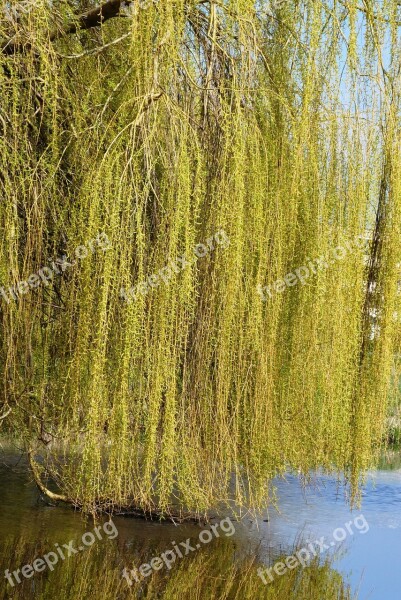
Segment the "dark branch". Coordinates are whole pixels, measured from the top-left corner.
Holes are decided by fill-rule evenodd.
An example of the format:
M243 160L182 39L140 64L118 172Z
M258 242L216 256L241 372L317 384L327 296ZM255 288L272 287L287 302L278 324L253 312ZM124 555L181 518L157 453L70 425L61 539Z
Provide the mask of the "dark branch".
M119 17L122 5L132 4L133 0L110 0L80 16L75 20L64 27L50 33L49 39L53 41L67 35L76 33L80 31L100 26L106 21L112 18ZM1 43L1 53L8 55L12 55L30 50L33 45L28 41L22 41L15 36L5 43Z

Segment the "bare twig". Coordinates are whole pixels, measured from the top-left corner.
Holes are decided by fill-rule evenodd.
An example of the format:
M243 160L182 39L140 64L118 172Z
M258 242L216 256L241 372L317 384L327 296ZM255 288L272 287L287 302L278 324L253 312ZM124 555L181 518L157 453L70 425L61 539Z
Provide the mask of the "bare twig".
M71 59L80 58L86 56L92 55L96 55L100 53L104 50L111 46L116 44L132 35L130 32L102 46L98 47L94 49L88 50L78 54L72 55L66 55L58 54L62 58Z

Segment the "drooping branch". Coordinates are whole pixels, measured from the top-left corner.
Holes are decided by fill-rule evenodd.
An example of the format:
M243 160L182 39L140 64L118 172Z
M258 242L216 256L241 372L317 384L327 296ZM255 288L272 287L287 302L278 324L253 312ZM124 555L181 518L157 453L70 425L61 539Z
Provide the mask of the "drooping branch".
M57 29L50 33L49 38L51 42L66 35L77 33L79 31L100 26L109 19L121 16L121 10L122 6L132 4L135 0L110 0L93 9L77 17L77 19L69 23L64 27ZM17 35L5 42L1 43L1 53L8 55L12 55L30 50L33 46L29 41L20 39Z

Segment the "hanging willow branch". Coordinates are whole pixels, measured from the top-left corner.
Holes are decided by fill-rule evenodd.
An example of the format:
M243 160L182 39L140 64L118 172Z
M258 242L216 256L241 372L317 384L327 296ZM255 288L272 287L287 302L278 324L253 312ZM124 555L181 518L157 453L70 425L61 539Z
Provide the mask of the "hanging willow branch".
M171 507L167 510L147 509L143 509L139 507L131 506L120 507L111 501L97 499L94 503L93 508L95 512L112 512L114 515L139 518L149 520L164 520L176 523L192 522L201 523L205 523L209 520L206 516L200 517L199 515L181 510L175 510ZM62 502L70 505L75 508L82 509L82 504L65 495L53 492L46 487L43 482L38 464L33 457L33 452L30 448L28 452L29 465L36 484L41 493L53 502Z
M93 48L92 40L59 44L64 56L83 60L60 60L58 52L42 52L38 60L32 47L48 48L48 41L97 26L121 14L121 2L106 2L48 35L45 24L61 21L48 3L28 16L26 40L18 36L3 45L3 54L19 53L18 60L3 59L1 122L0 175L0 294L3 337L0 341L1 399L18 398L7 420L8 429L36 448L38 437L46 446L42 468L30 453L31 468L39 489L51 499L66 501L88 513L114 511L157 518L204 514L221 506L262 507L272 498L271 481L289 468L305 475L318 467L347 477L355 494L361 474L371 465L382 442L390 386L398 388L393 368L399 357L401 301L397 288L401 227L399 55L400 31L388 2L382 9L390 24L372 28L372 15L348 13L340 3L330 7L329 18L318 0L280 4L278 19L255 14L255 1L191 2L159 2L135 14L130 43L124 43L127 27L119 18L102 31L102 48ZM352 241L374 231L369 255ZM49 474L61 493L49 492L40 477ZM55 273L60 255L72 265L64 272ZM381 54L387 56L386 75L378 69ZM343 72L350 96L343 102ZM107 236L107 248L95 243L99 236ZM391 122L385 107L393 103Z

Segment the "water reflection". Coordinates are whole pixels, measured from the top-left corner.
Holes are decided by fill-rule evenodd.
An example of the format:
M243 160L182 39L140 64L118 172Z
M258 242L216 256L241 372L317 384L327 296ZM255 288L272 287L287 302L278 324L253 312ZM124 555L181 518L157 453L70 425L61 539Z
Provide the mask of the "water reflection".
M37 574L16 589L7 588L3 574L6 567L13 570L51 550L54 543L66 543L93 529L92 521L84 521L81 514L61 505L56 508L44 504L28 473L27 466L14 449L3 449L0 458L0 485L2 492L2 508L0 512L1 598L53 598L56 594L62 600L85 598L224 598L261 598L325 600L350 598L350 594L339 573L351 574L350 581L353 591L360 590L358 600L392 600L398 598L401 587L400 557L401 553L401 469L375 471L369 474L368 483L363 493L362 509L351 512L337 483L329 477L318 477L314 485L304 490L297 477L291 475L277 482L280 513L272 509L258 520L249 516L235 525L236 533L229 539L214 540L199 551L177 562L169 572L166 568L146 579L146 585L129 587L121 576L122 567L147 561L172 545L199 537L200 527L193 524L175 525L120 518L114 519L119 532L118 538L98 543L80 556L73 556L55 568L54 572ZM300 547L309 541L332 536L334 531L362 513L369 524L369 532L363 535L357 530L325 553L320 563L315 562L310 569L290 571L265 587L255 572L260 565L267 565L293 552L294 543Z
M52 600L56 597L62 600L85 600L89 598L103 600L142 598L149 599L161 598L167 600L231 599L302 600L350 600L351 596L339 573L332 569L328 561L320 563L317 559L305 569L289 570L266 586L257 574L258 565L254 559L238 560L236 553L236 544L226 540L217 540L210 546L183 558L170 570L154 571L137 582L132 578L132 586L120 575L124 566L140 565L149 559L149 553L143 549L129 547L116 540L98 544L56 565L52 571L48 569L27 579L23 578L20 584L7 584L0 595L1 599L14 600L21 599ZM2 572L8 568L13 569L15 565L31 565L40 556L44 556L53 546L45 540L34 543L28 541L21 536L18 540L10 541L3 549L0 566ZM162 543L152 548L153 555L161 554L166 548Z

